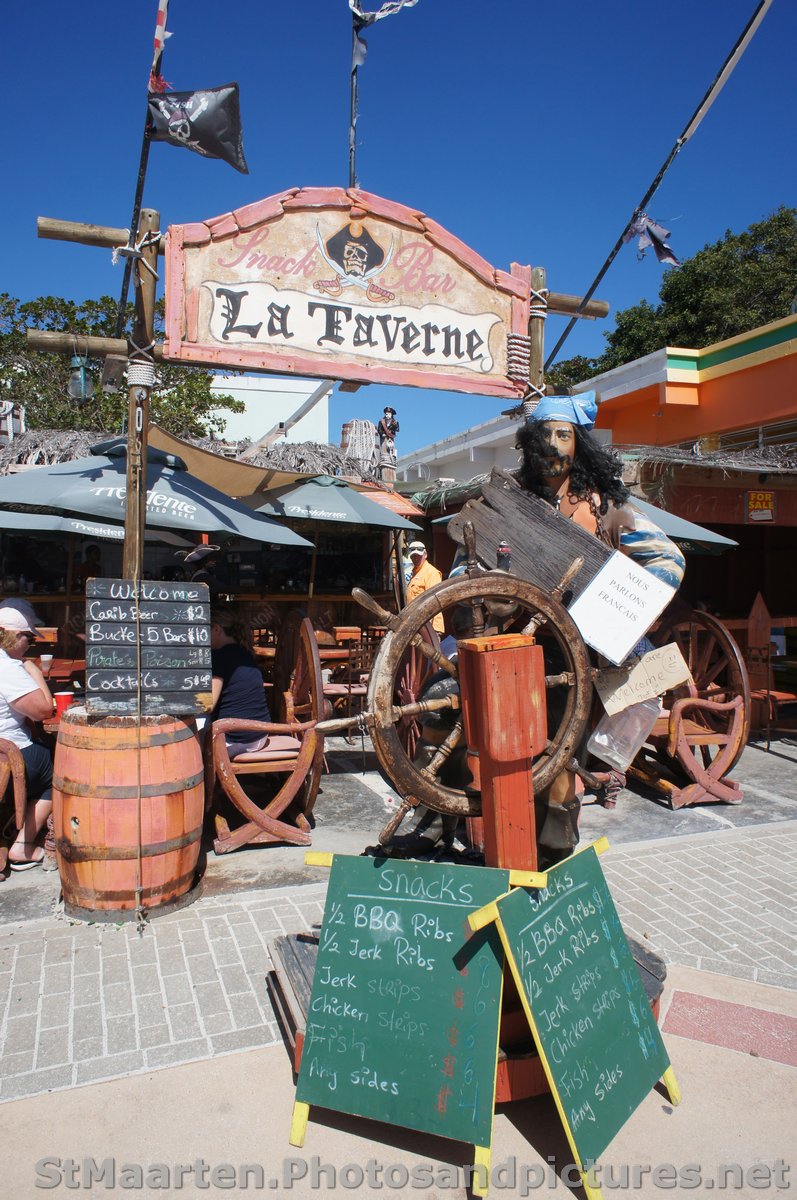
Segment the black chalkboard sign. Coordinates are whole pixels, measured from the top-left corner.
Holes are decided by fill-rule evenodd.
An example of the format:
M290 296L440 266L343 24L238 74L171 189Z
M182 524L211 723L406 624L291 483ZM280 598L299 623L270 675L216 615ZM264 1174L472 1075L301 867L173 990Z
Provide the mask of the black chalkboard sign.
M488 1147L491 1139L498 1043L503 957L494 927L472 934L466 917L509 888L509 872L495 869L335 855L332 865L296 1094L297 1107L314 1104ZM295 1113L291 1142L302 1144L304 1126Z
M186 715L208 712L211 707L210 611L208 586L201 583L177 583L169 581L139 581L93 578L86 582L86 708L90 714L116 715L168 713Z
M598 1158L658 1080L668 1072L670 1063L595 851L591 846L550 870L546 889L516 889L497 902L499 930L549 1081L573 1149L582 1164Z

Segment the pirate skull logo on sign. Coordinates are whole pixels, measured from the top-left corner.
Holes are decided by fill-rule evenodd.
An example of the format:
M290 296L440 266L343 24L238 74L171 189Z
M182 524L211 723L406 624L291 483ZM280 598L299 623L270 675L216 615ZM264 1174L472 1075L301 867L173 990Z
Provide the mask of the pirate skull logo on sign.
M319 249L325 261L335 273L334 279L314 281L314 288L333 297L339 297L344 288L355 287L365 291L367 299L373 302L385 303L394 299L394 293L380 287L374 282L374 278L386 268L392 257L393 251L393 239L386 253L360 221L350 221L324 242L318 225L316 235Z

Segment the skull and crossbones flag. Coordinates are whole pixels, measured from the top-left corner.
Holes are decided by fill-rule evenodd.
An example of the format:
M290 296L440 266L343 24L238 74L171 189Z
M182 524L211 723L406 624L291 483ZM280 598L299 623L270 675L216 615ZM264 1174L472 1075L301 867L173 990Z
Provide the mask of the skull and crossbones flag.
M238 85L235 83L200 91L173 91L157 94L150 92L148 101L150 120L149 136L153 140L159 140L183 147L209 158L222 159L242 173L249 173L243 150Z

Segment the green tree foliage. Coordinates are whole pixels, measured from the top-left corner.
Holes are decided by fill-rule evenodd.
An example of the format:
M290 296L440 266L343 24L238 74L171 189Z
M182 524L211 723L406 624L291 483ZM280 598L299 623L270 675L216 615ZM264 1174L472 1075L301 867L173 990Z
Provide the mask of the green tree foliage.
M30 328L76 334L75 353L82 354L81 335L116 337L116 301L108 296L80 303L51 295L24 303L4 293L0 297L0 396L11 398L25 406L28 428L101 430L111 433L121 432L127 413L127 387L123 379L117 390L107 393L100 386L102 359L88 358L95 382L94 395L81 404L68 397L69 355L33 352L27 348L25 331ZM225 412L243 412L244 404L228 395L211 395L212 374L203 368L156 364L156 382L151 399L151 420L178 436L200 437L224 433ZM156 341L161 339L163 327L163 300L156 307ZM132 325L133 307L129 304L127 329Z
M581 356L555 364L547 378L576 383L634 360L668 345L699 349L787 316L797 291L797 209L781 207L763 221L754 224L739 235L728 230L720 241L706 246L679 267L665 270L656 307L645 300L616 314L614 329L606 334L607 349L594 360Z

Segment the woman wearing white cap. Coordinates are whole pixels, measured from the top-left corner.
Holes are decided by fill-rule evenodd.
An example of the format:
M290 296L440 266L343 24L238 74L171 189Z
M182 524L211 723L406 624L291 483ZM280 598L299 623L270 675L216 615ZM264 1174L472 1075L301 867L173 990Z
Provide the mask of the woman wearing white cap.
M38 665L33 660L24 658L30 646L40 636L34 622L38 619L28 603L24 601L6 600L0 607L0 737L12 742L19 747L24 761L28 802L23 825L8 853L9 866L15 871L26 870L39 865L44 857L43 847L37 845L37 839L52 809L52 786L53 766L51 752L45 747L34 743L29 735L28 720L40 721L49 717L53 710L53 697Z

